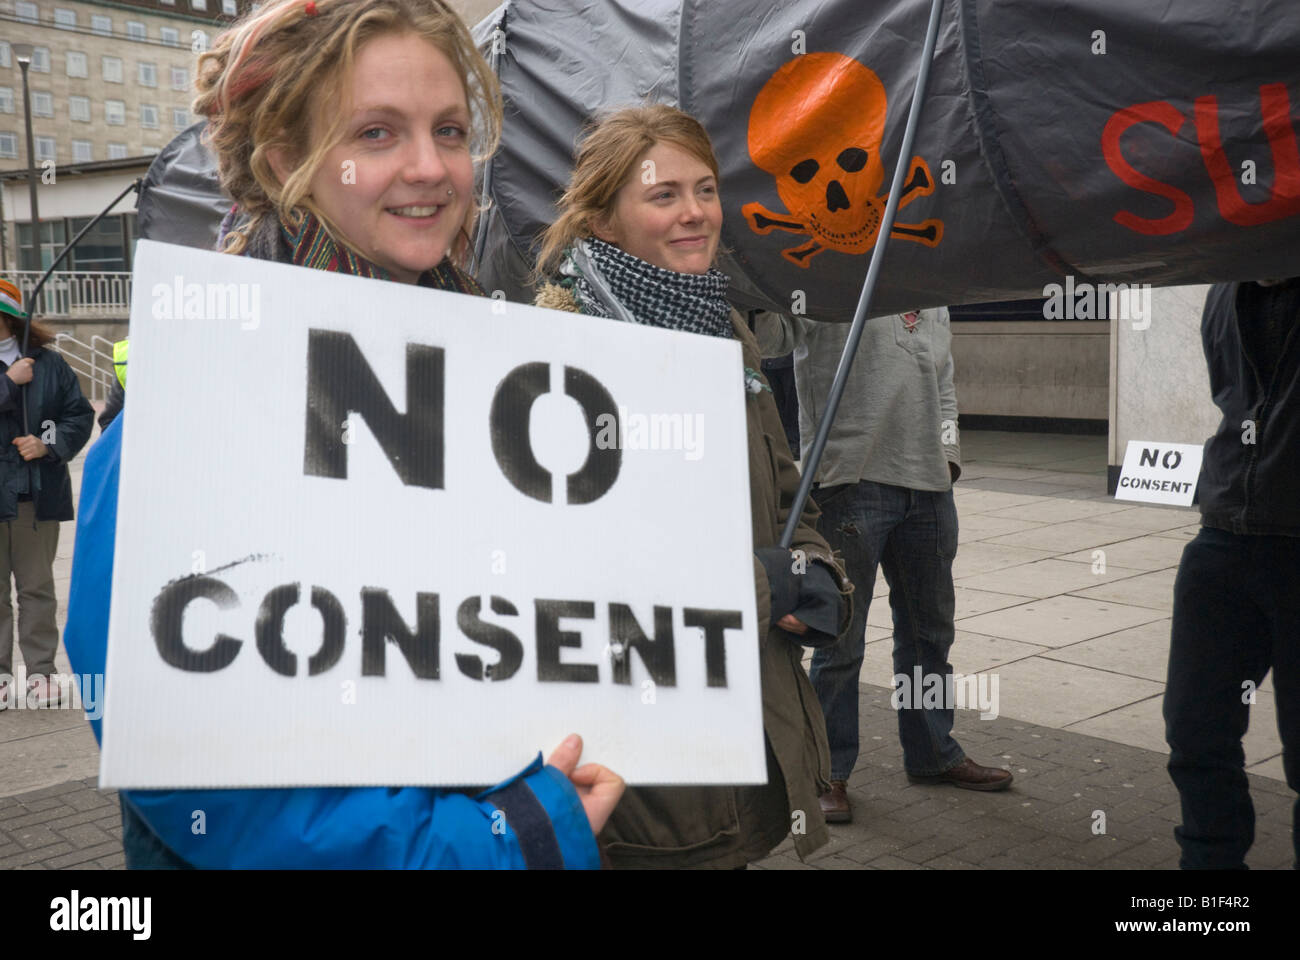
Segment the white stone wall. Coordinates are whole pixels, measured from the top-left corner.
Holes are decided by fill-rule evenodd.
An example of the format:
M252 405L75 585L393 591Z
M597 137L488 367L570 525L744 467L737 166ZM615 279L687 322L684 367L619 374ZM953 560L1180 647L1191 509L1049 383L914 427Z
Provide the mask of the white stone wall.
M1151 297L1150 326L1146 329L1134 329L1135 321L1112 320L1111 406L1109 464L1120 465L1129 440L1142 440L1202 444L1216 431L1221 415L1211 398L1200 333L1200 320L1208 285L1154 288Z

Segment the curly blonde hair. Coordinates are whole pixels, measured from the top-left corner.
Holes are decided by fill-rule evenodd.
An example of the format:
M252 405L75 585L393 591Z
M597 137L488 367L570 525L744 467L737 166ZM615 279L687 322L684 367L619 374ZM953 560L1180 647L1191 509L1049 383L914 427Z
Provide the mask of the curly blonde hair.
M629 181L645 154L659 143L670 144L701 160L719 180L719 166L707 131L693 116L669 105L655 104L622 109L595 120L587 127L577 154L569 186L558 202L558 216L542 235L532 280L537 282L556 266L566 248L576 240L593 236L593 225L612 213L619 190Z
M311 180L342 134L345 118L337 114L324 130L312 129L319 105L342 103L358 52L365 43L381 35L415 33L444 53L460 77L471 113L475 162L490 156L500 142L503 106L497 79L476 48L464 22L440 0L273 0L225 30L198 60L194 112L208 119L205 137L217 159L221 187L251 219L226 237L223 252L242 253L258 220L273 212L289 223L300 224L304 208L317 216L338 240L344 234L319 211L309 194ZM469 253L469 235L479 207L473 201L451 256L461 266ZM283 185L273 171L269 157L276 149L301 160ZM310 145L303 157L301 144Z

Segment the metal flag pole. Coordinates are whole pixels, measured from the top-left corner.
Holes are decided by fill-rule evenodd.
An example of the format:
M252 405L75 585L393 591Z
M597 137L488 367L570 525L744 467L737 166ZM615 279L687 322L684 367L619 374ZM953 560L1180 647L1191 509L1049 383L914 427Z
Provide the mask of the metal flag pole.
M943 0L932 0L927 32L918 70L918 75L887 203L877 241L870 262L847 340L829 394L825 413L819 425L806 462L802 466L801 480L780 539L780 546L788 549L791 545L820 462L859 344L899 202L925 95L936 42Z
M30 325L35 316L37 298L53 273L81 239L126 196L128 192L135 191L138 195L143 182L142 178L137 178L124 189L97 215L89 221L53 260L34 287L29 297L25 298L25 309L26 315L21 352L21 356L26 357L29 349ZM27 385L24 385L22 392L24 435L30 434L27 401Z

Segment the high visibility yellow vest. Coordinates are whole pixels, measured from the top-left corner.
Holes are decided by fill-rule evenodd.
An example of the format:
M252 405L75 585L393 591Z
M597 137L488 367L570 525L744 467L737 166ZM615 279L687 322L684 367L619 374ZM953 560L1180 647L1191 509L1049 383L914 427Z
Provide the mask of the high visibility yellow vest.
M126 380L129 339L130 338L114 343L113 354L113 359L116 376L121 386L125 389Z

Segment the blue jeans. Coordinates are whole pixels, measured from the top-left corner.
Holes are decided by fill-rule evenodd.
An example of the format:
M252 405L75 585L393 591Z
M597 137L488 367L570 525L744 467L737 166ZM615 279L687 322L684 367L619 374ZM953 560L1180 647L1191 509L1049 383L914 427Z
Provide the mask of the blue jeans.
M1167 768L1180 796L1183 822L1175 830L1183 869L1245 869L1244 858L1254 839L1255 814L1250 797L1242 743L1250 718L1250 695L1271 668L1286 783L1300 792L1300 597L1295 588L1300 579L1300 538L1241 535L1204 527L1184 549L1175 583L1171 644L1164 709L1170 755ZM1293 809L1293 845L1300 865L1300 799Z
M866 621L878 566L882 566L889 586L894 628L893 663L895 673L914 679L914 668L920 666L923 675L951 676L952 668L947 659L954 637L954 593L952 570L958 539L958 520L952 491L921 491L867 481L822 488L814 497L822 512L819 530L834 550L842 552L847 573L854 585L854 616L850 630L836 644L816 649L810 677L822 705L828 731L832 780L847 780L856 764L859 748L858 682L864 653ZM954 718L952 703L937 709L920 709L905 703L897 716L906 773L918 776L938 775L960 764L966 756L951 734Z

